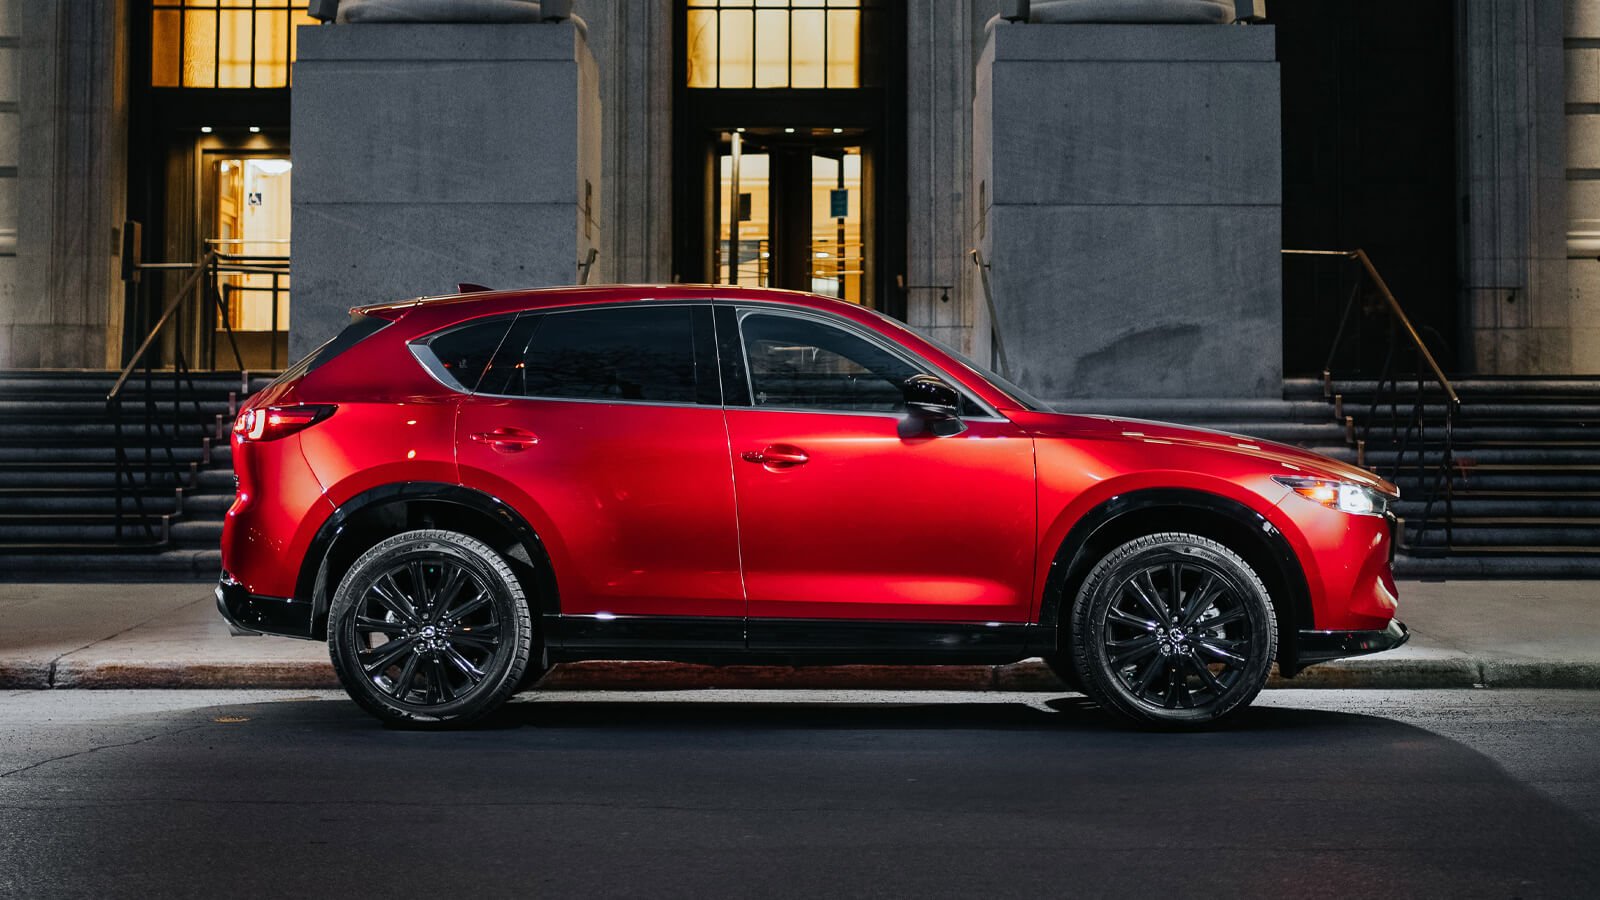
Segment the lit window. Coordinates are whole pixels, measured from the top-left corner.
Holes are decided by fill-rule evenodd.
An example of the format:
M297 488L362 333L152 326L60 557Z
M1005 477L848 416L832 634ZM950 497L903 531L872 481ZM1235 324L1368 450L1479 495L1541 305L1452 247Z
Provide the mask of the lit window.
M687 85L692 88L767 89L857 88L872 82L862 50L876 19L876 0L687 0L686 21Z
M305 3L292 0L152 0L151 86L159 87L222 88L281 88L289 86L289 66L295 55L295 26L317 23L305 13Z

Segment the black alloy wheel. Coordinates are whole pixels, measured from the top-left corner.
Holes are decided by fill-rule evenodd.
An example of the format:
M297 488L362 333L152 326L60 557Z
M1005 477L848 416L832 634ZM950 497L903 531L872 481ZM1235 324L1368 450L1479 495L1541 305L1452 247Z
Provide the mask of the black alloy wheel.
M482 542L462 534L438 530L416 530L385 539L358 559L343 579L330 610L329 633L330 654L344 687L356 702L385 721L418 725L459 725L481 717L504 703L524 681L532 647L532 630L527 601L520 584L504 558Z
M1170 728L1201 727L1216 723L1246 707L1265 685L1277 648L1276 622L1269 595L1257 574L1242 558L1222 544L1199 535L1166 533L1139 538L1115 549L1097 564L1085 581L1073 609L1073 663L1085 692L1104 708L1139 725Z

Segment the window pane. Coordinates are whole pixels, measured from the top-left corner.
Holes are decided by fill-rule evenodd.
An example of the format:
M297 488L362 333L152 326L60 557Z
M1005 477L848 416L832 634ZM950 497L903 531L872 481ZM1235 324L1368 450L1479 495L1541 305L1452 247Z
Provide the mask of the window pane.
M173 10L155 10L152 19L152 87L180 87L181 66L180 40L180 12Z
M555 313L540 316L525 356L526 394L530 396L583 399L690 403L696 400L693 329L690 306L674 307L648 307Z
M285 58L288 47L288 31L292 26L280 12L256 12L255 16L253 77L255 87L284 87L287 83L287 62Z
M859 86L858 68L860 12L853 10L830 10L827 14L828 22L827 69L827 87L832 88L853 88Z
M814 320L758 313L748 315L740 322L755 406L852 411L898 412L905 407L900 384L919 371L887 351L843 329Z
M825 59L824 54L825 12L821 10L796 10L791 15L792 51L792 75L791 88L821 88L825 86Z
M787 87L789 78L789 19L787 11L760 10L756 14L756 88Z
M753 12L749 10L723 10L720 15L719 70L719 86L723 88L751 88L753 83Z
M690 10L687 14L688 51L687 56L687 82L689 87L716 87L717 31L717 12L709 10Z
M221 39L216 51L218 55L218 86L226 88L251 87L251 12L241 10L226 10L221 13Z
M183 67L182 87L216 87L217 20L215 11L189 11L184 14Z
M469 391L474 390L512 321L512 317L501 317L493 320L472 324L439 335L428 341L427 348L437 359L447 374L462 388Z

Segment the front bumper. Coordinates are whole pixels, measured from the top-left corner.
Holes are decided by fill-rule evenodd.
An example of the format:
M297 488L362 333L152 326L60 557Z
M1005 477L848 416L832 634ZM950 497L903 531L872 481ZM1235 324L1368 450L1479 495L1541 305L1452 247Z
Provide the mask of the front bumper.
M312 640L317 639L313 605L306 601L252 594L240 583L224 572L214 592L219 612L237 633L266 634Z
M1322 630L1302 630L1298 632L1297 655L1298 668L1302 669L1308 666L1337 659L1374 653L1399 647L1409 639L1409 630L1397 619L1391 619L1386 628L1374 631Z

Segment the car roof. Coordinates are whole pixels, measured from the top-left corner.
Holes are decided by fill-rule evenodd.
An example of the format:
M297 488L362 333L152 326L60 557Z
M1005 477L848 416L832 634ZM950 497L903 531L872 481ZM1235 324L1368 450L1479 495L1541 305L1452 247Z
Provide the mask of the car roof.
M777 303L860 315L862 306L818 294L783 289L703 284L606 284L507 290L474 291L421 297L354 308L352 312L371 315L399 314L424 308L442 313L447 310L460 317L575 305L673 300L714 300Z

